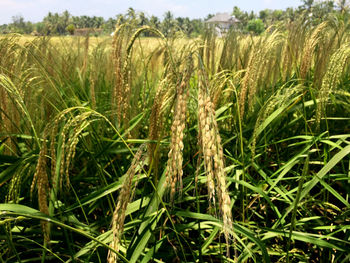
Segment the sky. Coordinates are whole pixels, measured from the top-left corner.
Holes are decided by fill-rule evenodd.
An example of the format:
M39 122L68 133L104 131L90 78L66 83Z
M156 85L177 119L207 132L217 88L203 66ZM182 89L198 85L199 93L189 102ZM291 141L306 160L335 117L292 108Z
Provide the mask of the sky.
M144 11L148 16L155 15L162 18L164 13L169 10L173 13L175 17L180 16L194 18L203 18L210 14L214 14L218 12L232 12L234 5L245 11L253 11L257 12L263 9L284 9L288 7L296 7L302 4L302 0L0 0L0 24L12 23L12 16L22 15L26 21L39 22L46 16L49 11L61 13L65 10L75 16L85 15L92 16L101 16L105 18L114 17L118 14L125 13L128 8L132 7L137 11Z

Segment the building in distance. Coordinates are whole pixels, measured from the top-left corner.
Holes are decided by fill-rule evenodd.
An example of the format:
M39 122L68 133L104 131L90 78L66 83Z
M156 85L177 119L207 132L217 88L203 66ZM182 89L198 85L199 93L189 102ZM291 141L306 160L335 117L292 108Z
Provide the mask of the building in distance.
M236 17L232 16L228 13L217 13L216 15L206 21L206 23L210 24L215 25L215 28L219 36L221 36L227 33L228 30L233 26L240 22Z

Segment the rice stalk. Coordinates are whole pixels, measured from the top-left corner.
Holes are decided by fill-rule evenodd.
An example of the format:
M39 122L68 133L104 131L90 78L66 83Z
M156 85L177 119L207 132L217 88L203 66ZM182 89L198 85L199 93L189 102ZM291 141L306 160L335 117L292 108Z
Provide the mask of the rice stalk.
M228 247L230 236L233 230L233 224L231 208L231 200L227 189L223 150L221 142L221 139L215 117L215 109L210 97L205 78L204 76L201 76L198 89L198 116L199 138L199 144L203 155L205 171L207 182L209 200L215 207L215 202L217 198L221 216L223 220L223 229L227 245ZM228 248L226 253L229 253Z
M45 214L49 216L48 196L49 191L50 193L49 177L48 179L47 168L48 164L47 163L47 137L45 132L43 141L42 146L39 153L39 156L32 182L30 192L33 193L35 185L38 191L38 201L40 213L41 212ZM44 239L47 244L50 240L50 227L48 221L41 221L41 224L44 236Z
M93 110L96 110L96 93L95 88L96 90L96 84L97 80L96 73L94 72L90 72L90 82L89 80L90 86L90 92L91 102L91 106Z
M261 131L260 131L262 123L265 121L276 108L280 108L293 102L293 98L298 97L304 89L303 85L291 86L284 85L274 94L267 100L261 108L257 116L252 137L251 150L252 155L251 160L254 161L256 152L256 145L258 136Z
M131 54L134 43L137 38L145 31L149 31L159 36L164 39L163 35L159 30L146 26L140 28L133 32L133 28L124 24L117 27L114 34L113 43L113 58L115 66L115 77L116 81L113 92L112 101L112 107L115 109L119 125L122 123L128 123L130 116L130 109L132 105L130 105L131 97L132 78L131 73Z
M265 72L267 68L279 67L279 64L274 61L280 56L274 52L279 49L283 39L283 36L276 29L272 34L260 39L258 43L255 44L250 54L249 60L245 74L241 82L241 88L239 96L240 111L240 116L243 121L246 105L247 103L250 109L252 109L253 103L255 100L255 96L261 87L264 79L265 73L268 79L274 76Z
M174 116L171 128L171 138L170 149L168 155L168 159L166 168L167 184L169 184L171 189L170 194L171 201L172 203L175 193L177 183L179 186L178 188L181 194L182 188L182 180L183 172L182 168L183 162L183 155L184 142L183 144L184 131L186 123L187 104L189 93L188 82L190 78L192 72L191 67L191 61L190 64L185 71L184 75L179 86L177 87L176 92L176 99L174 111Z
M318 44L322 38L325 31L328 25L327 22L323 22L315 28L305 44L302 56L301 55L300 72L300 79L305 80L308 73L312 65L312 60L315 49Z
M126 35L126 25L125 24L121 25L118 25L114 33L112 45L113 45L113 54L115 82L112 92L111 104L112 106L112 117L115 113L118 121L118 125L120 125L122 118L122 105L124 105L123 98L124 78L123 66L125 57L125 53L123 50L123 46L125 41Z
M19 88L16 86L8 76L0 74L0 86L5 90L7 94L7 98L11 98L12 106L10 109L8 101L6 101L7 112L13 113L9 116L9 120L11 120L11 129L13 133L14 129L18 130L20 121L19 117L19 113L22 113L25 117L29 124L30 129L33 134L34 139L37 145L40 147L40 144L36 129L23 97L23 95Z
M112 228L111 226L112 234L112 241L110 245L115 251L119 252L120 248L120 244L123 232L124 227L125 215L126 210L129 203L132 198L133 180L136 173L142 171L143 163L142 156L146 148L145 145L141 145L136 153L128 170L125 176L123 184L119 194L117 204L114 211L112 219ZM109 251L108 250L107 263L114 263L118 261L118 257L116 253Z
M66 184L69 188L70 181L69 177L70 171L70 167L71 163L75 156L76 151L76 147L79 141L79 137L84 130L91 124L91 120L87 120L95 113L92 111L88 111L71 118L70 118L64 126L61 134L62 138L61 153L61 163L60 170L61 178L60 185L62 186L63 175L65 174ZM69 136L68 141L66 138L66 134L70 135Z
M345 44L337 50L332 56L330 60L329 65L322 81L322 85L319 91L318 96L319 101L317 105L315 120L316 126L319 126L321 118L325 113L326 103L329 99L330 94L336 89L340 82L343 75L343 73L346 68L347 63L350 56L350 48L348 44Z
M86 71L89 57L89 44L90 32L87 32L85 37L84 44L84 54L83 58L82 73L84 75Z
M158 163L158 158L159 154L155 152L157 147L156 141L159 141L160 137L160 132L162 131L163 123L163 113L162 108L167 90L169 87L168 79L166 76L159 84L157 90L152 107L151 112L149 124L149 133L148 138L152 141L148 145L148 149L149 163L152 164L152 162L156 174Z

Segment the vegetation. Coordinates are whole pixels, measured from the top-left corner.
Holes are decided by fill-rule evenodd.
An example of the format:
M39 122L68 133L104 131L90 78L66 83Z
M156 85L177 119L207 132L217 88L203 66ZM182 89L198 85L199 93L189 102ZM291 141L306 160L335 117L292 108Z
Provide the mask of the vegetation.
M259 35L260 34L265 30L263 21L260 19L252 19L254 20L250 20L247 25L247 30L251 32Z
M162 18L157 17L153 15L149 17L143 12L136 12L131 6L125 14L118 14L114 17L106 19L95 16L90 17L85 15L79 16L73 16L66 10L62 14L49 12L41 22L34 23L27 21L20 15L14 16L12 23L8 24L0 25L0 34L14 33L40 35L68 35L73 33L74 29L81 29L90 28L102 30L105 34L109 35L114 31L116 23L129 23L139 27L147 25L159 30L166 36L172 36L177 32L182 31L187 37L197 37L204 34L205 30L205 21L214 15L209 13L205 19L191 19L187 17L176 17L169 11L165 12ZM233 7L232 14L240 21L235 27L243 33L249 33L260 34L265 29L279 22L284 24L301 19L306 19L314 25L317 25L330 18L336 15L349 16L349 5L347 0L339 0L335 1L331 0L320 1L308 0L302 0L303 4L296 8L288 8L285 10L274 10L268 9L262 10L258 13L243 11L238 6ZM148 32L144 32L143 36L151 36Z
M143 26L147 25L162 31L165 36L172 34L178 31L183 31L188 37L196 37L202 33L204 28L204 21L201 19L192 19L179 17L175 18L173 14L169 11L165 13L162 22L158 17L154 16L148 17L142 12L137 13L133 8L129 8L125 15L119 14L114 18L110 18L106 20L102 17L77 16L72 16L67 10L61 14L49 12L47 16L43 18L43 21L36 23L26 22L22 16L14 16L11 24L0 25L0 33L5 34L9 33L36 34L44 36L49 35L67 35L75 31L72 29L79 29L90 28L103 30L104 34L110 35L113 32L118 21L121 23L129 23L138 26ZM149 36L149 32L144 32L144 36Z
M348 262L350 257L349 205L350 179L350 66L349 25L345 13L318 24L304 18L268 28L261 36L249 36L233 30L222 39L216 39L214 31L208 28L200 39L188 40L186 33L173 35L170 28L166 37L158 28L129 23L118 23L112 42L102 38L91 44L91 37L57 38L37 37L32 40L21 40L19 35L8 35L0 39L0 245L0 262L282 262ZM154 38L139 38L150 34Z

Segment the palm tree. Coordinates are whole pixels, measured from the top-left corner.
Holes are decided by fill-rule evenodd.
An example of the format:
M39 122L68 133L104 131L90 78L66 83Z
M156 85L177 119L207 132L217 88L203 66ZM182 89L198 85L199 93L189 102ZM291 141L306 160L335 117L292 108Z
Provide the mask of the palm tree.
M162 23L162 30L165 35L168 36L171 34L174 28L175 23L174 22L174 17L171 11L167 11L164 15L164 19Z
M132 7L129 7L126 14L128 20L129 19L131 21L136 21L137 17L136 12Z
M184 17L182 28L185 33L188 37L190 37L192 32L193 32L193 28L191 20L187 17L185 19Z
M104 23L104 18L102 17L98 17L94 16L92 19L92 23L94 28L101 28Z
M160 28L160 23L159 18L153 15L152 15L149 21L150 26L151 26L158 29Z
M149 21L144 12L140 12L138 15L139 19L138 23L140 27L141 26L148 25L149 23Z
M314 0L303 0L304 4L303 7L306 8L307 11L310 12L311 12L312 7L314 3Z

